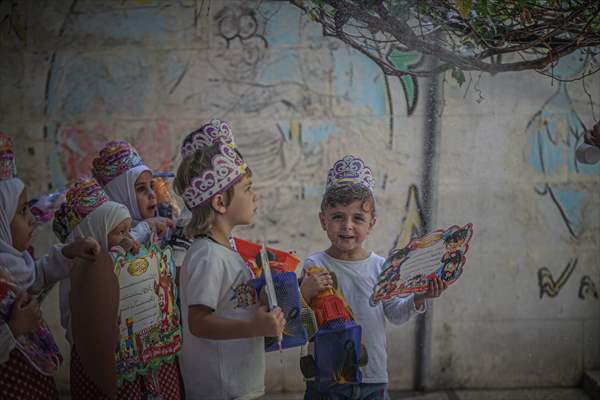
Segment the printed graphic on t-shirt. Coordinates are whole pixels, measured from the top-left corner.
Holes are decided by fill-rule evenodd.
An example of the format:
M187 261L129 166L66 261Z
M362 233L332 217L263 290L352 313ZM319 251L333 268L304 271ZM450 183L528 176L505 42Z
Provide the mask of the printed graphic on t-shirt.
M253 305L257 304L257 295L255 290L249 282L245 283L240 283L239 285L231 287L233 294L230 300L234 302L234 308L246 308Z

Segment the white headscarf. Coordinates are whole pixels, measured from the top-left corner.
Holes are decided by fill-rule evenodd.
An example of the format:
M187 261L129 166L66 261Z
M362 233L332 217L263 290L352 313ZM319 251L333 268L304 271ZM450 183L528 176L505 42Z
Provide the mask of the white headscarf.
M126 219L130 218L130 214L125 205L112 201L108 201L93 211L84 218L79 223L68 236L65 243L72 243L76 238L83 237L93 237L98 241L103 251L108 251L108 234L119 224ZM67 332L66 336L68 341L73 345L70 316L70 303L69 299L71 283L69 278L60 282L59 299L61 314L61 324Z
M107 252L109 250L108 245L108 234L119 224L126 219L130 217L130 213L125 205L112 201L108 201L93 211L80 221L78 225L74 228L67 238L65 243L72 243L76 238L85 237L93 237L98 241L103 251Z
M140 165L123 173L104 186L104 189L111 200L125 205L129 209L132 220L132 226L136 225L143 220L138 206L135 188L135 184L138 178L143 172L148 171L153 172L150 168L145 165Z
M0 181L0 265L3 265L10 273L21 290L27 290L35 280L35 263L28 251L21 252L13 247L13 240L10 226L17 210L19 198L25 187L24 183L18 177Z

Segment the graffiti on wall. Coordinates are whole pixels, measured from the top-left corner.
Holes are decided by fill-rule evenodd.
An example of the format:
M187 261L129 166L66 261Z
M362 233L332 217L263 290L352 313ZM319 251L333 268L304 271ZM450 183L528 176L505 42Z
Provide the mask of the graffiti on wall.
M404 215L400 227L400 233L397 237L391 250L404 248L412 240L420 237L425 234L424 229L424 221L419 197L418 188L415 184L411 184L408 192L407 199L404 211Z
M581 278L579 291L578 296L581 299L593 298L598 299L598 291L594 282L589 276L586 275Z
M0 2L0 44L5 45L15 41L18 43L25 43L27 39L27 24L25 12L25 5L21 2L11 1Z
M387 57L388 61L397 69L403 71L409 71L421 64L423 57L421 52L402 50L397 48L393 48L388 52ZM411 75L405 75L398 78L401 83L407 107L407 115L412 115L417 105L419 94L419 88L417 78Z
M568 180L573 176L600 174L600 165L588 165L577 162L575 155L576 148L583 140L583 135L586 128L576 111L568 92L567 84L559 81L557 91L530 120L526 129L529 140L529 161L533 167L547 178L548 182L535 186L536 193L552 202L570 235L575 238L579 237L585 228L585 216L586 205L591 201L591 192L584 191ZM580 53L576 52L560 61L553 71L562 79L568 79L579 74L586 66L589 61L589 57Z
M549 297L556 297L562 288L568 281L577 265L578 259L574 258L569 261L561 273L559 277L555 280L553 275L547 267L543 267L538 270L538 283L540 291L540 299L545 295Z
M176 148L181 138L204 120L217 117L231 121L239 148L256 175L256 186L262 213L269 216L264 220L290 228L289 236L298 234L285 222L297 218L288 211L298 200L317 198L323 193L327 169L344 154L355 152L368 159L370 155L383 194L389 188L388 171L403 171L411 155L405 147L391 150L389 145L402 126L394 127L394 116L410 117L415 112L419 99L418 80L408 76L390 81L372 61L333 38L324 38L318 24L310 21L295 7L274 2L214 2L208 10L204 4L195 14L196 21L175 34L187 37L186 29L198 36L201 31L206 37L195 37L200 47L158 51L142 46L114 47L111 51L81 48L71 51L56 50L49 66L46 102L47 134L53 144L50 160L53 186L58 187L88 172L91 162L105 141L117 138L131 141L152 168L169 169L176 165ZM173 8L159 12L153 7L125 7L117 12L101 5L102 12L85 13L83 8L64 20L60 34L77 41L80 36L88 37L95 43L169 43L163 36L170 34L163 28L176 13ZM392 48L387 54L390 61L399 68L409 70L421 62L422 56L415 52ZM405 223L415 225L398 236L399 241L422 229L422 224L409 215ZM408 214L419 200L415 186L409 193ZM118 33L109 26L122 24L128 20L136 27ZM400 97L392 104L394 89Z

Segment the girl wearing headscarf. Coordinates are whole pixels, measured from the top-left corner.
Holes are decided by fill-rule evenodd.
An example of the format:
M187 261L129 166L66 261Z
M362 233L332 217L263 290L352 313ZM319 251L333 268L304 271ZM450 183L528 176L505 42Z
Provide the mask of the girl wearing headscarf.
M56 213L53 224L54 232L61 241L68 243L80 236L91 236L98 241L103 252L113 256L116 245L127 251L138 244L129 236L132 220L129 210L122 204L112 201L94 179L80 180L67 191L66 200ZM61 321L67 332L67 338L72 345L71 356L71 374L70 379L72 399L106 399L112 392L97 384L75 346L81 338L77 337L78 332L73 330L73 320L75 316L74 303L82 299L73 298L75 279L72 283L68 280L61 284L60 302L61 306ZM117 399L148 399L152 398L173 399L180 399L179 370L176 363L163 363L155 373L149 373L149 378L138 376L133 381L125 380L116 393ZM112 296L102 300L107 306L118 305L120 296L116 285L114 293L109 291L104 292L105 296ZM115 314L114 325L115 331L118 325L118 314ZM108 348L113 349L117 347L117 343L110 343ZM111 280L117 281L117 276L111 273ZM86 336L91 332L85 331L79 334ZM88 282L93 286L95 282Z
M112 141L107 143L100 152L98 157L93 160L92 174L103 188L111 200L124 205L128 208L132 219L132 237L143 245L148 245L153 229L161 236L166 233L168 228L175 228L174 223L169 218L158 217L157 197L154 191L154 187L152 170L144 164L136 150L127 141Z
M34 260L28 250L33 231L34 219L29 210L25 185L17 176L11 139L0 132L0 264L2 268L0 276L0 299L7 312L5 319L0 319L0 398L33 399L58 399L58 394L54 380L51 376L62 360L56 348L57 362L56 368L46 368L39 359L34 358L23 345L28 338L40 339L51 347L55 347L54 339L47 329L43 331L44 338L35 337L40 334L41 314L38 302L31 297L69 275L72 265L69 260L78 257L94 260L99 250L99 244L91 238L77 239L67 246L57 245L52 247L49 254L38 261Z

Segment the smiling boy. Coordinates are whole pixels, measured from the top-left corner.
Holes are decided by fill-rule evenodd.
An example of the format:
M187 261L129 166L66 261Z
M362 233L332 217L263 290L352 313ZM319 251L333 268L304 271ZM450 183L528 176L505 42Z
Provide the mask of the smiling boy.
M307 303L321 291L332 287L333 283L330 273L335 273L338 288L341 290L357 321L362 326L362 339L367 350L369 362L362 369L362 384L337 384L325 394L318 392L316 383L307 380L304 399L356 399L371 400L388 399L387 388L388 381L385 326L385 320L398 325L409 321L411 317L426 310L425 299L439 297L446 286L438 277L430 281L428 289L425 293L391 300L372 307L369 300L386 259L365 248L363 244L375 225L376 221L375 201L373 195L373 181L371 169L359 158L347 154L342 160L337 161L329 171L325 194L322 201L319 215L320 223L330 242L330 246L325 250L313 254L305 260L304 271L313 266L324 267L329 271L316 274L305 274L301 286L301 293Z

